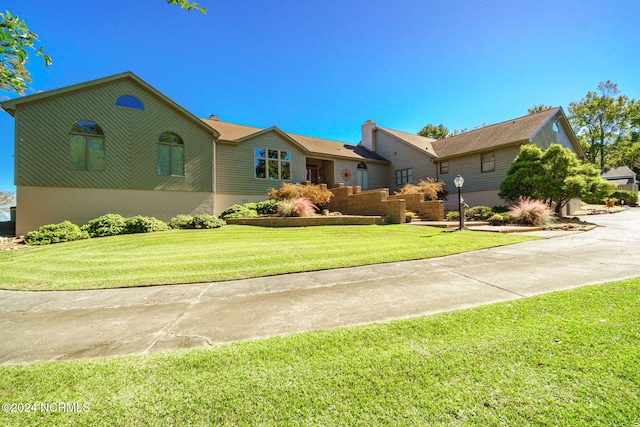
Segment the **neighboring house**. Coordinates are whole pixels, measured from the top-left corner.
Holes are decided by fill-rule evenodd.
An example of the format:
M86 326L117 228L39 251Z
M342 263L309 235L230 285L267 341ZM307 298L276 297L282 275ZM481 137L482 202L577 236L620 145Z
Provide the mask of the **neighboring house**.
M444 181L450 193L454 191L453 178L460 173L465 179L463 194L468 205L496 205L505 203L496 195L508 168L523 144L532 143L545 150L551 143L559 143L574 150L582 158L583 153L560 107L489 126L442 140L436 140L377 126L371 119L362 126L362 141L358 145L287 133L274 126L265 129L223 122L213 115L206 119L199 119L132 73L125 73L3 102L1 106L15 118L15 184L17 188L16 233L21 235L42 225L67 220L81 224L106 213L153 216L166 221L178 214L220 213L232 204L263 201L270 188L279 188L282 183L308 181L333 187L339 183L349 186L360 186L362 190L388 188L393 193L407 183L432 178ZM448 204L457 205L457 198L450 197Z
M200 120L129 71L96 80L3 102L1 106L15 118L15 184L17 189L16 234L21 235L42 225L67 220L80 224L106 213L118 213L125 216L148 215L167 220L178 214L218 213L235 203L264 200L270 187L280 188L282 182L297 182L308 180L333 186L336 182L373 188L385 186L389 166L386 160L360 146L285 133L276 127L261 129L221 122L214 118Z
M623 167L609 168L605 168L601 170L601 177L608 180L614 182L618 186L618 190L622 190L633 191L638 192L638 187L636 173L628 167L624 166Z
M380 127L370 120L362 125L362 145L385 158L391 163L389 189L396 192L407 182L417 183L420 179L433 178L443 181L451 194L456 189L452 181L458 174L465 179L462 193L465 201L469 206L484 205L492 206L506 204L498 195L500 184L504 180L507 171L523 144L535 144L543 150L553 143L557 143L574 151L580 159L584 154L561 108L555 108L477 129L441 140L436 140ZM457 205L457 197L449 197L448 206Z

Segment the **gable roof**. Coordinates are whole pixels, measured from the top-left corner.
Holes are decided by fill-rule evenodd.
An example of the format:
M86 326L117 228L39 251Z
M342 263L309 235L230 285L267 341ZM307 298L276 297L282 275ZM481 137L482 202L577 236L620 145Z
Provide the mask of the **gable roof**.
M57 89L42 92L5 101L0 104L3 109L13 116L19 105L45 100L48 98L55 97L89 89L93 87L99 86L122 80L129 80L135 83L159 98L170 107L177 111L190 121L208 132L213 134L214 137L218 137L218 132L205 124L191 113L130 71L125 72Z
M436 139L429 138L418 135L377 126L374 129L382 131L386 133L399 140L419 149L422 152L426 152L433 157L437 157L436 151L434 150L433 143L437 141Z
M219 141L225 142L238 143L257 136L263 133L272 131L278 133L298 147L308 155L313 155L333 157L339 157L354 160L364 160L388 163L387 160L359 145L352 144L319 138L288 133L282 131L278 128L274 126L269 128L260 128L242 125L211 119L200 119L205 123L220 133Z
M620 166L622 167L608 168L603 168L601 171L601 177L610 179L617 178L632 178L637 174L633 170L626 166Z
M490 150L501 147L531 142L534 135L551 119L562 110L559 107L499 123L487 126L434 142L433 147L440 160L461 155L475 153Z

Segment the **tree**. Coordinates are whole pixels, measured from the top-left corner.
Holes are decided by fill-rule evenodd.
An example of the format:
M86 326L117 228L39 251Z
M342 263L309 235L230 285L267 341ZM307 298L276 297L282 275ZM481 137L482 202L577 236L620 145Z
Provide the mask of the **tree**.
M450 135L448 130L442 123L438 125L429 124L422 128L418 133L418 135L425 137L436 139L438 140L447 138Z
M2 190L0 190L0 217L9 212L9 208L15 204L15 195L13 192Z
M40 41L38 35L29 29L25 22L7 10L4 14L0 13L0 90L23 94L31 81L30 74L26 67L30 52L35 50L35 56L41 56L48 67L52 64L52 58L44 53L44 47L38 45ZM179 6L187 11L196 10L203 14L207 14L207 9L198 5L195 1L187 0L166 0L167 4Z
M637 101L621 94L616 84L609 81L599 83L597 90L601 93L589 92L581 101L568 104L569 120L580 143L585 152L586 160L602 168L606 166L619 166L629 162L634 163L638 158L628 159L628 146L633 144L633 135L639 129L637 120L640 108ZM613 156L614 151L619 154Z
M184 9L188 11L192 10L196 10L203 14L207 14L207 8L200 7L196 2L188 0L167 0L167 4L173 5L177 5Z
M510 166L505 179L501 184L499 195L506 200L513 201L521 197L543 200L558 213L571 200L575 198L591 198L598 199L603 197L615 190L615 184L601 178L599 169L593 165L585 162L580 162L572 151L557 144L552 144L549 148L543 152L537 146L527 145L522 147L519 155Z
M28 59L30 50L35 50L35 55L43 57L46 66L50 66L52 62L51 58L43 53L44 47L37 47L39 40L37 34L29 30L25 22L18 17L13 15L8 10L4 14L0 13L0 90L11 91L22 94L31 81L28 70L24 67Z
M545 194L541 191L545 174L545 170L541 162L542 150L537 146L528 144L522 146L519 155L510 166L506 176L501 185L499 196L506 200L513 201L526 197L536 200L542 200L546 199Z
M540 105L527 109L529 115L535 114L555 107L552 106L548 106L541 104Z

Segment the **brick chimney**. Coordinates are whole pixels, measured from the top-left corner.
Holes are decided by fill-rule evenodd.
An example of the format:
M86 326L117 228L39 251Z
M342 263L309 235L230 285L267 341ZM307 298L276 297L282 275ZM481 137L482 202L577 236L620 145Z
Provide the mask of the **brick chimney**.
M373 120L367 120L361 127L362 134L361 139L361 145L370 150L371 151L375 152L375 139L373 134L376 124Z
M209 118L209 120L220 121L219 116L215 114L211 114Z

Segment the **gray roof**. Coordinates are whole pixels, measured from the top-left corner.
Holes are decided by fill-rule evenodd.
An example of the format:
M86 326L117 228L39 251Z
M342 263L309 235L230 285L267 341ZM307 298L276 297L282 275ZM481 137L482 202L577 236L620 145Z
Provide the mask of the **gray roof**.
M603 168L601 171L601 177L606 178L632 178L637 174L633 170L626 166L610 168Z

